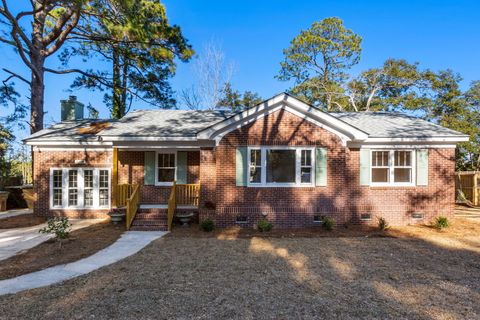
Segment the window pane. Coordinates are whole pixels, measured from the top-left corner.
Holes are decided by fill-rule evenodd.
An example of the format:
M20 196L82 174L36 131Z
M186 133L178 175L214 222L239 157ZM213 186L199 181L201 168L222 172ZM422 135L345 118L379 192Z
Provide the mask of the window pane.
M68 198L68 205L71 206L77 206L78 204L78 190L76 189L69 189Z
M99 193L99 205L102 206L108 206L108 190L106 189L101 189Z
M99 173L99 187L102 188L107 188L109 187L108 170L100 170Z
M53 173L53 187L56 188L62 188L63 183L62 180L62 170L54 170Z
M250 165L255 166L261 166L261 150L251 150L250 155Z
M253 183L261 183L261 167L250 167L250 182Z
M411 166L411 152L409 151L395 151L394 154L395 162L395 166Z
M373 151L372 154L372 166L376 167L380 166L388 166L388 162L389 152L387 151Z
M175 169L160 169L162 168L158 169L158 181L161 182L173 182L174 180L175 173Z
M311 183L311 168L301 168L301 183Z
M93 188L93 170L84 170L84 187L87 188Z
M54 189L53 192L53 206L62 206L62 193L63 195L62 189Z
M372 171L372 182L388 182L389 180L389 169L385 168L373 168Z
M395 168L394 171L394 182L411 182L411 169L407 168Z
M72 188L76 188L77 186L77 170L69 170L69 187Z
M304 166L311 166L311 150L302 150L301 153L301 165Z
M91 189L87 189L85 190L84 191L84 205L87 206L93 206L93 190Z
M267 182L286 183L295 183L295 150L267 150Z

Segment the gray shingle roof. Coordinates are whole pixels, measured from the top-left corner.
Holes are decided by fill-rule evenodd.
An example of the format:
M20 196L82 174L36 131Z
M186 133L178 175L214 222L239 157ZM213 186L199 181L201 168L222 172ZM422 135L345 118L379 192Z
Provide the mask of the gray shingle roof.
M217 110L213 111L171 110L137 110L129 113L120 120L87 120L62 122L40 131L28 137L25 141L33 140L52 141L96 141L100 135L106 140L110 137L159 137L163 138L174 137L194 138L198 132L234 115L234 112ZM362 112L356 113L350 112L348 113L330 113L335 117L365 132L371 137L394 138L453 137L466 136L461 133L408 115L390 112ZM97 134L80 134L77 129L89 127L91 123L109 121L111 125Z
M213 125L233 115L233 112L217 110L213 111L171 110L139 110L129 113L110 127L102 131L100 135L105 137L112 136L132 137L137 136L162 137L195 137L196 133Z
M465 134L443 127L415 117L399 113L391 112L349 112L345 113L329 113L332 115L369 134L369 138L378 137L386 138L403 137L414 137L418 138L431 137L450 137L465 136Z

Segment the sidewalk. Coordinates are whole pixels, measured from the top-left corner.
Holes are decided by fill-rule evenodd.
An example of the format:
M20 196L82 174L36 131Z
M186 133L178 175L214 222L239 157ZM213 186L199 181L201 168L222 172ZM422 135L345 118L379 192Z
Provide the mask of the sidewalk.
M0 219L12 217L21 215L32 214L34 210L26 208L24 209L17 209L9 210L2 212L0 212Z

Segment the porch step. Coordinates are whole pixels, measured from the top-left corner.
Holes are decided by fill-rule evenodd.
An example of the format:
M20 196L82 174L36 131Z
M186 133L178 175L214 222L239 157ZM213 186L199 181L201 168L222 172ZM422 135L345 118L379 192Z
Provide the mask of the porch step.
M160 207L143 207L141 206L138 210L134 220L132 223L131 230L138 231L165 231L168 229L167 224L167 209Z

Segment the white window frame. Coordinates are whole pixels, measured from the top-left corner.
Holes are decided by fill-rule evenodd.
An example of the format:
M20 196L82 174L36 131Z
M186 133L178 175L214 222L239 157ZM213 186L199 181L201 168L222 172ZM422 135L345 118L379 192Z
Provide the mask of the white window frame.
M252 187L315 187L315 147L301 146L253 146L247 148L247 165L248 171L247 186ZM272 182L268 183L266 182L267 168L267 150L296 150L295 165L295 183L276 183ZM250 177L251 150L261 150L261 183L250 183ZM301 169L301 150L311 150L311 166L312 164L311 183L300 183L301 179L300 175Z
M156 151L155 156L155 186L172 186L174 181L170 182L159 182L158 179L159 159L159 154L174 154L175 158L174 179L175 180L177 180L177 176L178 160L177 150L172 150L164 149L166 150Z
M65 209L86 210L96 210L111 209L111 190L112 186L111 175L111 168L105 167L56 167L54 168L50 168L49 181L49 205L51 210ZM93 170L93 206L84 207L84 170ZM99 206L99 170L104 170L108 171L108 206ZM62 171L62 206L53 206L53 172L56 170ZM77 206L68 206L68 193L69 188L68 183L70 170L77 170L77 188L78 192L77 197Z
M371 149L370 158L370 186L390 187L415 186L416 184L416 154L414 149ZM373 168L388 168L386 167L373 167L373 152L383 152L389 152L388 157L389 182L373 182L372 180L373 176L372 171ZM411 152L411 167L395 166L394 157L395 151L407 151ZM411 168L411 182L394 182L394 168Z

